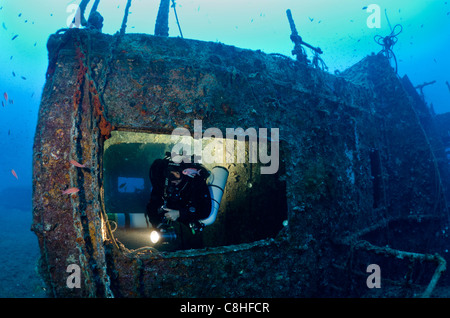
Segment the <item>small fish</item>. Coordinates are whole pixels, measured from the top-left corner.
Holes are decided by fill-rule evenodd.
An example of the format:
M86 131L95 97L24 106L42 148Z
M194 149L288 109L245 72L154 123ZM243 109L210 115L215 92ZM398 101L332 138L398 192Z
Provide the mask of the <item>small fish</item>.
M3 21L2 26L6 31L7 29L7 28L4 22Z
M80 191L78 188L74 187L73 187L71 188L70 188L62 192L64 194L72 194L76 193Z
M192 168L187 168L182 171L183 174L188 176L192 178L194 178L195 175L200 175L200 171L198 169Z
M18 179L17 173L16 173L14 169L12 169L11 172L13 176L17 179Z
M2 101L2 106L5 107L4 101Z
M3 95L6 102L8 101L8 95L5 91L4 94L5 95Z
M12 72L13 77L17 76L16 75L15 72Z
M119 186L119 189L123 188L126 184L126 183L127 182L123 183Z
M314 18L308 17L311 23L314 19Z
M73 165L80 168L85 168L87 167L83 164L81 164L76 161L71 159L69 162Z
M50 153L52 157L56 160L59 160L59 157L52 152Z
M15 35L12 39L12 41L16 39L18 36L19 35Z
M23 76L21 76L21 79L26 80L27 78Z
M361 9L363 10L367 10L367 8L369 7L365 6Z

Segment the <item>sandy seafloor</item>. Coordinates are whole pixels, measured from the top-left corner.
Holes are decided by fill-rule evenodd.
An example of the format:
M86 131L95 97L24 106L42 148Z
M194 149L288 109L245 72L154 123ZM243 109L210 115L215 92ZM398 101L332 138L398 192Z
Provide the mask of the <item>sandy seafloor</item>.
M37 237L31 230L32 217L31 206L27 209L1 206L0 202L0 298L42 298L46 297L44 286L42 280L37 272L37 264L40 254Z

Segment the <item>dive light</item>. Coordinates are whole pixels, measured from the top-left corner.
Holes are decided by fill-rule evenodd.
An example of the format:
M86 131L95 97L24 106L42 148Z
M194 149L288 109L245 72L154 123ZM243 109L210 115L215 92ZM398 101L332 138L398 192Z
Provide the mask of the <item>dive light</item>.
M176 236L175 230L172 226L166 223L161 223L159 226L150 233L150 241L154 244L159 244L157 243L166 244L175 241L177 238L177 234Z

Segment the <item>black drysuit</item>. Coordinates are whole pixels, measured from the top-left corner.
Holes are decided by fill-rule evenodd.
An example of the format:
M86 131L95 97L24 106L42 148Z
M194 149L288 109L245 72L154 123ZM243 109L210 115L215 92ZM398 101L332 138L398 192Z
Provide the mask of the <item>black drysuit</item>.
M168 181L168 169L169 159L156 159L153 163L150 169L150 179L153 187L152 190L150 200L147 206L147 214L151 223L155 227L159 225L164 219L164 212L159 209L165 204L168 209L180 210L180 217L176 220L188 226L190 223L194 223L209 216L211 211L211 199L209 190L205 180L208 174L205 168L199 165L191 164L181 164L179 171L181 175L182 181L176 186ZM200 175L195 175L193 178L183 174L182 170L187 168L195 168L201 171Z

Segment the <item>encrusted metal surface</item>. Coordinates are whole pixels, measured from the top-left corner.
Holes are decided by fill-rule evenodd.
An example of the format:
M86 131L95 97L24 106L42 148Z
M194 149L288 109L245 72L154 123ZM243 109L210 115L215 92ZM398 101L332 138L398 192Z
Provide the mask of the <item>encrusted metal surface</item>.
M42 255L40 270L53 297L279 297L346 296L342 289L329 287L339 285L340 278L334 262L346 252L334 246L336 239L378 222L388 216L404 216L433 212L438 219L444 212L442 195L436 188L437 178L430 147L417 119L409 97L383 56L370 56L339 77L297 63L291 59L214 43L137 34L111 36L84 30L69 30L64 34L50 36L49 42L49 67L39 114L34 147L33 178L33 229L39 240ZM203 128L216 127L225 132L225 128L279 128L285 170L279 177L287 183L288 224L276 238L238 245L160 254L151 250L129 251L119 243L116 249L107 230L101 197L103 144L113 130L168 133L177 127L186 127L192 132L195 119L202 120ZM378 150L382 180L378 208L374 209L374 187L370 159L374 149ZM71 289L66 286L68 264L78 264L82 270L82 287ZM77 168L69 163L70 158L86 164L87 169ZM73 195L62 194L71 186L81 190Z

